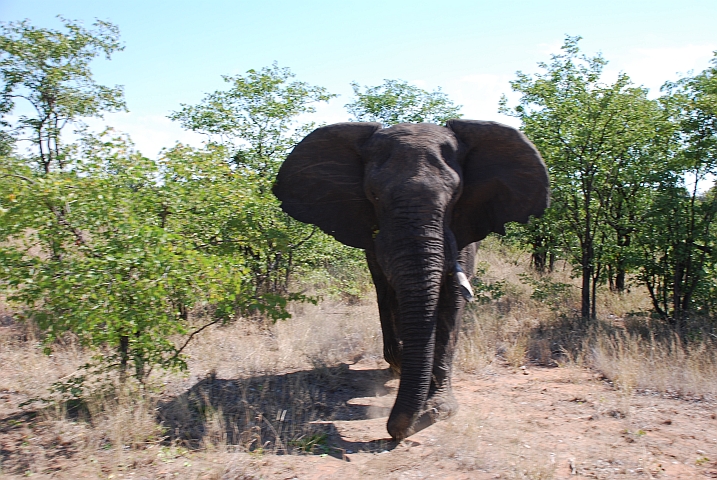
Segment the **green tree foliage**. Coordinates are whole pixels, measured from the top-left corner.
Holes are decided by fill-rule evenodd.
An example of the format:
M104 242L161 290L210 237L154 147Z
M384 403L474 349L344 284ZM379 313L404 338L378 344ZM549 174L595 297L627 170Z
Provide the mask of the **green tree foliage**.
M648 287L655 310L682 330L689 315L695 313L707 314L714 309L717 298L715 287L716 261L715 223L717 212L717 193L714 187L704 192L704 186L710 184L717 174L717 54L712 60L712 66L700 73L665 85L662 101L675 127L673 138L674 147L666 173L662 177L653 202L650 206L641 239L640 277Z
M386 80L382 85L371 87L365 87L362 93L360 84L351 83L356 99L345 106L352 116L352 121L379 122L387 126L403 123L433 123L443 125L448 120L461 117L460 110L462 106L454 104L440 88L431 92L427 91L401 80Z
M628 76L622 73L613 84L604 83L601 78L606 61L599 55L591 58L581 54L578 45L580 37L567 37L561 54L553 55L550 64L539 63L543 73L529 75L519 72L510 87L523 95L518 106L510 110L504 97L501 110L521 119L523 129L545 158L552 180L552 211L525 232L529 243L536 249L553 252L556 240L582 275L582 313L584 317L595 316L596 286L608 272L617 277L622 289L636 223L644 212L644 196L655 181L653 174L659 154L659 133L664 127L664 116L657 102L648 99L646 90L632 85Z
M235 224L242 226L222 241L239 243L251 272L251 281L256 296L286 295L291 279L295 273L330 263L344 263L347 268L355 268L361 263L360 252L337 244L334 240L317 229L294 220L282 211L270 190L278 168L294 145L317 125L310 123L302 123L297 120L300 115L314 112L316 102L325 102L334 97L323 88L292 80L295 75L286 68L280 68L276 64L257 70L249 70L245 76L224 77L230 88L209 94L197 106L184 105L170 116L188 129L208 135L211 145L222 145L227 153L226 161L244 179L251 192L241 210L235 210Z
M286 240L286 229L262 218L276 206L264 192L268 181L259 175L253 165L231 165L229 147L213 144L201 150L177 145L154 162L135 151L127 137L82 133L79 143L62 145L61 133L67 125L124 105L120 89L105 89L92 83L88 63L101 48L108 54L117 48L116 28L102 22L94 33L65 20L69 34L33 28L25 22L5 27L2 71L6 81L5 106L21 96L37 106L37 117L21 116L14 125L7 119L8 132L20 138L29 131L33 149L28 155L0 155L0 290L24 318L34 320L45 334L43 339L49 353L55 341L71 334L97 354L92 365L102 370L119 369L122 379L130 375L141 381L155 368L186 369L183 348L194 335L211 324L258 312L272 319L289 317L285 307L289 300L306 300L306 296L255 287L253 272L257 257L273 258L275 245L255 238L270 238L280 251L304 255L299 246ZM198 308L204 315L190 317Z
M83 117L101 116L103 112L124 110L123 90L120 86L110 87L99 85L93 80L88 64L102 52L109 59L112 53L121 49L117 27L110 23L98 20L94 24L95 30L87 30L80 24L60 17L65 27L65 32L32 27L27 21L4 23L0 29L0 75L3 83L0 95L0 113L5 114L12 111L18 100L23 100L30 113L21 113L14 125L9 125L6 119L3 126L11 128L4 132L3 144L7 145L8 136L31 142L37 149L32 153L37 166L46 173L54 167L62 168L64 160L60 139L60 133L64 127Z
M199 301L222 297L224 288L238 290L243 266L226 260L214 265L194 247L192 239L163 224L162 213L169 202L173 208L185 198L177 198L170 182L158 189L157 178L162 174L171 175L171 169L160 170L156 164L129 149L126 140L120 138L107 140L87 137L80 152L65 157L67 170L38 175L27 165L0 198L3 208L0 262L9 300L21 306L23 318L35 320L46 335L44 339L49 350L53 342L68 332L75 333L83 345L101 349L97 359L106 366L117 367L123 372L133 365L133 375L142 380L154 365L180 369L185 363L170 336L188 333L187 311Z
M0 267L8 299L22 308L23 317L35 320L46 335L47 347L70 331L85 345L99 349L98 364L125 372L131 367L131 374L142 381L154 366L179 370L187 367L181 352L185 343L174 339L178 335L188 338L208 325L259 311L273 319L289 317L284 307L289 299L306 299L300 295L256 294L251 284L250 269L245 254L247 224L236 216L252 203L254 188L249 179L229 167L222 147L196 150L180 146L168 151L159 162L149 160L133 150L126 138L86 137L66 158L66 170L39 175L26 165L3 165L2 174L6 188L0 197L1 214ZM200 307L206 312L204 325L196 325L189 317L189 312Z
M259 70L249 70L246 75L224 76L224 81L230 85L230 89L209 94L196 106L183 104L181 109L171 114L170 118L179 122L184 128L208 135L212 142L230 146L234 149L233 156L234 163L239 166L245 166L257 171L261 177L272 181L278 167L294 145L316 126L312 123L298 123L297 116L315 112L315 103L327 101L336 96L327 92L325 88L290 80L296 76L287 68L281 68L275 63L270 67L265 67Z

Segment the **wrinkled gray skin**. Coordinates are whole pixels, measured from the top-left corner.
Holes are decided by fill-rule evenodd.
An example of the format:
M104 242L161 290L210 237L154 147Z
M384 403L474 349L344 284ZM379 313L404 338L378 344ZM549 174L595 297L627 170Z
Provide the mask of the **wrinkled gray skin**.
M377 123L340 123L317 129L300 142L282 165L273 190L286 212L298 220L314 224L346 245L364 249L376 289L383 336L385 360L400 374L400 388L386 428L394 439L402 439L456 412L458 406L451 391L451 366L465 300L456 279L456 264L471 277L474 270L476 243L491 232L504 233L504 224L511 221L526 222L530 215L540 215L549 203L548 178L543 161L534 146L518 130L493 122L450 120L445 127L429 124L400 124L384 129Z

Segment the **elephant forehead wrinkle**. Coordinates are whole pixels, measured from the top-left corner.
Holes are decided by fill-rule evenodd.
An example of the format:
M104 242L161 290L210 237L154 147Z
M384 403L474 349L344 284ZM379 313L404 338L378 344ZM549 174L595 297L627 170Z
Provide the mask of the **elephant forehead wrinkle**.
M401 123L382 130L378 131L375 135L391 137L409 136L432 137L443 138L452 136L452 132L447 128L435 124L427 123L412 124L410 123Z
M454 145L448 142L440 141L418 137L404 137L393 143L391 150L390 159L397 159L406 162L416 162L420 163L427 162L448 165L456 158L458 149L457 143Z
M429 199L424 199L408 198L404 197L402 198L397 198L392 201L390 207L386 213L396 221L401 220L408 222L414 225L429 225L434 224L438 226L442 224L443 213L441 204L433 198Z
M335 186L336 185L350 185L352 186L357 185L361 185L362 183L360 179L353 178L342 175L327 175L322 178L331 178Z
M410 152L417 153L421 151L430 151L440 159L442 149L446 148L458 152L459 144L454 134L447 128L431 124L401 124L376 132L364 148L374 154L389 151L393 151L406 149Z
M393 235L382 228L376 238L376 246L387 249L392 252L394 260L404 257L417 258L425 255L425 261L430 262L437 260L436 254L442 254L444 242L442 238L429 232L406 232L399 235Z
M451 150L450 155L444 155L444 151L438 146L432 146L428 148L417 148L413 146L406 146L392 149L389 155L367 164L366 180L373 183L381 184L386 188L399 190L405 188L411 190L415 187L427 193L442 190L454 190L460 183L460 169L455 152Z

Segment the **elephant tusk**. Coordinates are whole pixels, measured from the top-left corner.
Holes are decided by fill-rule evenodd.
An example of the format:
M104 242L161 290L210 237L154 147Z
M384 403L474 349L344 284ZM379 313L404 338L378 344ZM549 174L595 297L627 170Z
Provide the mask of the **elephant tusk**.
M461 293L466 300L466 301L470 302L474 299L474 294L472 288L468 279L458 263L456 263L455 268L456 279L457 279L460 289Z

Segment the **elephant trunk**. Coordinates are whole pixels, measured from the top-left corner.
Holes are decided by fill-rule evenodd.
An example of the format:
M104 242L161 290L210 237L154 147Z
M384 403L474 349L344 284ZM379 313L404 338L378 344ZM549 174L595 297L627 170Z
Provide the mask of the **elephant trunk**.
M385 261L383 266L396 293L400 320L400 337L402 341L401 366L401 379L396 402L389 418L387 428L393 438L400 439L407 437L412 433L412 427L423 411L430 387L434 356L437 310L442 280L446 271L445 262L444 239L440 235L436 237L426 237L403 241L400 249L392 248L393 255L387 256L380 255Z

